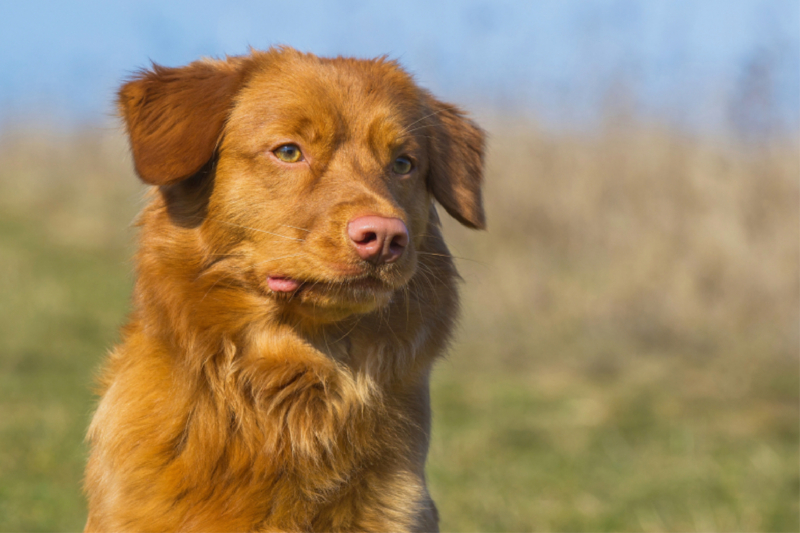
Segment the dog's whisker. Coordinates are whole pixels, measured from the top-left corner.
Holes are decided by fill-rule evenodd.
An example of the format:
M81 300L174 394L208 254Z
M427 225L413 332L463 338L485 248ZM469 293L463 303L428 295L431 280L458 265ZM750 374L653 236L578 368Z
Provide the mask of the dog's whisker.
M200 301L203 302L210 293L218 284L224 280L224 276L220 276L214 282L208 289L204 294Z
M488 266L487 263L470 258L448 254L443 254L428 252L424 252L418 251L417 254L422 255L426 255L430 256L441 257L473 262L480 265L484 266Z
M405 306L406 316L406 324L410 324L410 298L408 285L407 284L403 286L403 294Z
M422 278L428 285L430 289L432 295L436 293L436 289L433 281L440 282L440 280L436 276L426 265L420 264L420 268L419 272L422 276Z
M387 314L383 312L385 309L381 309L380 315L383 323L385 323L387 328L391 334L394 338L397 346L401 346L402 344L400 340L394 331L388 318ZM377 296L376 298L376 306L377 304Z
M335 344L337 344L349 336L356 328L360 323L364 315L360 315L355 321L352 327L343 335L335 341Z
M293 257L298 257L306 255L307 254L301 253L297 253L299 254L294 254L271 258L254 263L254 266L261 265L270 262L282 259L292 258Z
M416 128L409 132L405 132L401 135L396 138L396 142L413 136L414 137L424 139L435 139L435 137L431 135L413 135L414 132L424 128Z
M223 220L217 218L213 218L209 217L208 220L224 224L231 226L267 234L295 241L302 242L305 240L303 239L296 238L256 228Z
M441 109L437 109L437 110L426 115L406 126L406 130L407 129L421 122L426 119L441 113L445 111L444 107Z
M311 230L295 226L287 224L281 224L279 225L295 229L302 231L309 232L310 234Z
M431 127L430 125L423 125L404 132L399 138L400 139L408 137L413 136L421 138L433 139L436 137L432 135L414 135L415 132Z

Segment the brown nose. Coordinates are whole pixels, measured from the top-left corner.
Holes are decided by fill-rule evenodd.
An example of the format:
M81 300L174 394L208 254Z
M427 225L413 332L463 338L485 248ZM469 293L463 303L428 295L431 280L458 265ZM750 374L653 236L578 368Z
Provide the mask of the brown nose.
M403 221L399 219L371 215L355 218L348 223L348 235L354 244L358 254L362 259L377 265L394 262L401 257L409 241L408 231Z

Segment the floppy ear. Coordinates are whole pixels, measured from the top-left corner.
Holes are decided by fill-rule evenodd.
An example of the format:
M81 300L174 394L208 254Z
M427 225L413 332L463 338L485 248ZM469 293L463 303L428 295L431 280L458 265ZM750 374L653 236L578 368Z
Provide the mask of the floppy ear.
M465 226L476 229L485 229L486 223L481 191L483 179L485 135L482 129L465 116L463 112L455 106L440 102L427 94L429 109L429 128L431 152L428 179L428 186L437 201L444 207L447 212Z
M189 177L201 169L213 156L235 96L242 84L251 63L245 58L233 57L226 60L201 60L179 68L169 68L154 64L151 70L142 71L122 86L118 94L118 106L129 136L136 171L142 180L152 185L164 185Z

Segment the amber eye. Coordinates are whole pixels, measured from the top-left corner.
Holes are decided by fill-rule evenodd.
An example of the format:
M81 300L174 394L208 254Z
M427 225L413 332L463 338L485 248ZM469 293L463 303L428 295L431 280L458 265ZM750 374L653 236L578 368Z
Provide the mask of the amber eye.
M410 173L413 169L413 164L411 160L406 156L400 156L394 161L392 169L394 173L401 175L405 175Z
M277 158L284 162L291 163L299 162L302 158L302 153L300 149L297 145L293 144L287 144L279 147L273 151Z

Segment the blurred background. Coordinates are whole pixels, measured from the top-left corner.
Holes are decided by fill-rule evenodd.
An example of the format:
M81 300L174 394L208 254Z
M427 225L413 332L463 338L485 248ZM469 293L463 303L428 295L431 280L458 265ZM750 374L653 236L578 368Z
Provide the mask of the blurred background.
M93 408L93 377L131 306L133 230L129 224L142 205L143 187L137 182L113 106L115 89L124 78L151 61L175 67L205 55L218 57L283 43L322 55L396 58L435 94L469 109L490 134L486 191L489 232L469 232L448 219L445 229L464 278L462 328L448 358L437 366L433 383L434 433L427 474L446 531L799 531L800 522L800 2L793 0L609 0L328 2L106 1L31 1L0 4L0 241L0 531L65 531L82 529L86 511L80 486L86 451L82 439Z

